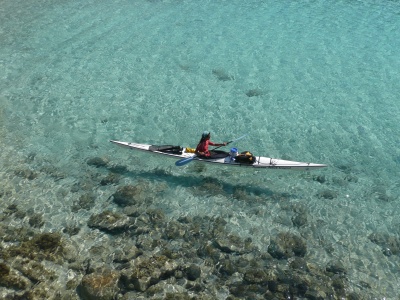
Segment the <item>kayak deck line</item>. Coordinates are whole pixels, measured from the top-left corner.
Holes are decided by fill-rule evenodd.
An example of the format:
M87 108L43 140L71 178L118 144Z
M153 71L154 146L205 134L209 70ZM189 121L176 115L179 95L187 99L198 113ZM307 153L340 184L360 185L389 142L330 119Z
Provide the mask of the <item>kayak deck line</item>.
M125 142L113 140L110 140L110 142L129 149L142 151L174 158L177 159L184 159L191 158L195 161L208 163L219 164L229 166L247 167L261 169L261 168L270 169L279 169L306 170L318 169L327 167L327 165L307 162L301 162L285 160L275 158L259 156L253 156L254 161L250 162L239 162L227 152L219 150L214 152L210 150L212 154L214 153L215 157L208 158L198 157L192 152L187 152L185 147L170 145L158 145L142 144L130 142Z

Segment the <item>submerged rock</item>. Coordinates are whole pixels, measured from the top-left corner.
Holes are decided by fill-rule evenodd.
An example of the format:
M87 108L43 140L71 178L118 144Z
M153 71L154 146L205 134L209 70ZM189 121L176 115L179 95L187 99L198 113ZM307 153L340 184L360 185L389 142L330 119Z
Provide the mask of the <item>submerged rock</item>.
M21 210L19 210L15 212L14 217L18 219L24 219L26 217L27 213L28 212Z
M121 176L118 174L114 173L110 173L100 181L100 184L104 186L107 185L118 184L119 180L120 182Z
M314 289L310 289L306 291L305 294L306 299L311 299L320 300L327 299L327 296L325 292L320 290Z
M107 166L109 161L107 159L99 157L95 157L87 160L87 164L90 166L93 166L97 168L100 167L105 167Z
M338 262L331 262L331 263L327 265L326 270L328 272L336 274L346 274L347 272L342 263Z
M193 188L193 194L196 195L204 196L215 195L215 196L220 195L226 195L226 193L224 189L224 184L221 182L212 178L208 178L208 177L202 179L201 184Z
M158 247L163 249L166 247L167 243L165 240L161 239L160 235L157 231L149 229L149 232L144 232L140 233L136 230L133 232L136 234L140 234L138 235L136 244L138 248L145 252L150 252L154 250ZM143 233L147 233L148 234L143 234Z
M146 291L146 295L151 296L156 294L161 295L166 295L162 297L158 296L153 297L155 298L151 298L149 299L178 300L188 300L201 299L206 300L206 297L197 297L195 298L188 293L186 288L177 284L169 284L164 282L160 282L160 283L151 287ZM131 299L135 299L133 298L128 298ZM191 291L195 292L195 290Z
M9 266L4 263L0 263L0 286L3 287L16 290L25 290L31 287L32 283L26 277L22 276L17 272L15 270L11 270Z
M29 223L32 227L41 228L44 224L44 222L42 214L34 213L33 213L29 219Z
M400 240L397 236L391 235L384 233L374 233L369 236L370 240L374 243L382 247L383 254L387 256L396 255L400 254Z
M230 285L229 288L230 293L235 297L237 297L240 299L255 299L253 300L270 299L263 296L268 290L269 286L264 284L249 284L246 282L237 282L235 283ZM277 298L270 298L273 299L286 299L284 298L279 298L275 297ZM232 298L232 296L231 295L231 299L238 299L236 298Z
M165 229L164 233L167 239L173 240L182 239L186 232L184 225L183 227L181 223L175 221L171 221L170 223L169 221Z
M18 227L10 225L4 225L4 221L2 225L0 222L0 234L2 242L10 242L15 243L15 242L19 243L24 240L26 240L30 238L35 234L33 229L29 227ZM5 248L6 251L12 248ZM0 250L2 250L1 246L0 245Z
M4 212L4 214L8 216L18 212L19 210L16 204L10 204ZM1 191L0 193L0 199L1 197Z
M42 299L58 299L62 300L66 299L61 296L62 295L62 291L57 291L58 286L52 285L47 282L39 282L36 284L19 296L21 298L12 298L15 299L27 299L31 300ZM79 300L75 297L68 297L67 299L70 300Z
M54 181L58 181L63 179L67 177L67 175L61 172L56 168L53 166L42 166L44 167L40 168L40 172L44 173L50 176Z
M169 259L165 256L161 255L156 255L151 257L140 256L136 259L133 267L122 272L121 281L124 287L128 290L146 291L150 286L157 284L160 280L164 280L174 275L175 272L178 268L178 264L173 260Z
M286 259L295 256L304 257L307 251L306 242L302 238L295 235L291 233L279 233L278 236L271 239L271 242L268 248L268 253L273 257L279 259Z
M251 89L246 92L246 96L250 97L254 97L263 95L263 92L259 89Z
M123 174L127 172L128 172L128 168L126 166L122 165L111 165L113 166L108 166L108 170L112 173L117 174Z
M354 175L349 174L345 176L344 179L345 180L349 182L356 183L358 182L358 177Z
M234 80L234 77L228 74L225 70L221 69L214 69L213 68L212 73L219 81L227 81Z
M320 198L329 199L331 200L337 197L337 192L330 190L324 190L322 191L321 191L316 195Z
M232 261L232 260L229 259L225 259L220 262L220 266L219 270L220 274L227 276L232 276L236 271L237 273L237 269L235 265Z
M64 228L63 229L63 233L68 234L70 236L76 235L80 232L80 228L78 226L68 225Z
M35 260L42 260L59 261L63 258L65 254L64 243L59 233L42 233L34 236L31 240L23 242L17 246L12 246L6 249L2 254L4 258L7 258L19 256L30 259Z
M186 268L185 267L184 273L187 279L193 281L197 279L201 276L201 271L200 267L194 264L191 264L191 265Z
M7 276L10 274L10 268L7 264L3 263L0 263L0 277Z
M10 247L8 254L12 256L20 255L20 256L29 258L34 259L47 259L52 261L60 259L64 254L64 244L59 233L42 233L34 236L30 241L24 242L20 245L15 247Z
M294 257L290 259L289 263L289 267L296 270L307 271L308 271L307 261L300 257Z
M208 244L208 243L198 248L200 249L197 250L197 255L202 258L211 260L216 264L223 260L225 257L221 251L213 246L212 244Z
M128 245L121 249L117 249L114 254L114 257L113 262L118 263L126 263L133 260L134 259L143 254L142 250L138 249L136 246L132 245Z
M140 216L143 211L137 207L135 206L127 206L123 209L123 213L127 215L128 216L133 217L137 218L136 217Z
M16 176L21 177L25 179L32 180L37 178L39 174L29 169L22 169L20 170L16 170L15 173Z
M53 251L57 248L61 246L61 235L57 233L45 233L39 235L34 238L34 242L37 247L41 250L46 251Z
M244 277L245 282L246 282L250 284L267 284L268 282L269 281L276 280L276 276L272 274L268 274L265 270L261 269L250 269L245 272Z
M118 272L111 270L106 270L101 273L94 273L87 275L83 277L80 285L78 288L78 292L82 299L89 300L111 300L115 299L115 297L119 290L118 286L118 282L120 275Z
M297 227L301 227L307 225L308 219L307 214L305 213L299 213L292 217L293 226L294 224Z
M312 178L313 180L318 182L322 184L326 182L327 180L325 175L314 175Z
M25 259L18 256L13 262L13 267L26 277L30 279L33 283L44 282L50 282L54 281L57 277L54 271L47 268L39 262L33 260Z
M149 217L151 222L155 225L159 225L164 226L164 225L166 221L165 219L166 219L165 215L163 211L159 209L149 209L145 211L147 212L146 213ZM172 222L176 223L175 221Z
M145 195L148 191L148 184L137 183L136 185L129 185L118 188L116 192L113 195L113 200L116 204L124 207L127 206L132 206L139 205L144 202L146 201L146 203L151 203L150 199Z
M223 252L228 253L232 253L243 254L251 251L251 241L250 239L248 243L239 237L234 235L230 235L226 236L221 236L215 239L214 244L215 246Z
M96 228L103 231L111 233L118 233L122 232L132 224L131 219L127 216L116 213L109 211L105 211L99 214L95 214L91 216L88 222L88 226L91 228Z
M78 212L80 209L89 210L95 205L95 196L91 193L85 193L79 197L79 200L74 202L72 207L71 210L73 212Z

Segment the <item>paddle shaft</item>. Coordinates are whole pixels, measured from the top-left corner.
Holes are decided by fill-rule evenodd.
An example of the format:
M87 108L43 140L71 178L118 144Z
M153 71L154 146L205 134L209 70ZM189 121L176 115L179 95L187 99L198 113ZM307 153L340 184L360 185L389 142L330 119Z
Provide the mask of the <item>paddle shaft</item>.
M222 147L226 146L231 143L233 142L233 140L228 142L227 141L226 145L222 145L214 148L211 150L215 150Z
M212 149L213 150L215 150L222 147L227 145L231 143L239 140L245 137L246 136L248 135L246 134L238 138L233 140L226 143L226 145L222 145Z

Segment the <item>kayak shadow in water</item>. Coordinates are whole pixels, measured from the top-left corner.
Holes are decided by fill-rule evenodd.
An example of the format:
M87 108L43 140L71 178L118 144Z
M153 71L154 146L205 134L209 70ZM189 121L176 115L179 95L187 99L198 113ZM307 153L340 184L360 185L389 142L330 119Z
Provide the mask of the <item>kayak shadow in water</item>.
M111 172L120 174L120 175L136 179L145 179L153 181L160 181L167 184L171 188L183 187L189 189L193 195L206 197L217 196L231 197L240 201L251 201L251 203L269 200L276 201L283 201L300 197L294 194L275 192L268 188L254 185L246 185L227 182L215 177L199 175L175 175L164 169L155 169L151 171L133 171L129 170L124 166L106 168Z

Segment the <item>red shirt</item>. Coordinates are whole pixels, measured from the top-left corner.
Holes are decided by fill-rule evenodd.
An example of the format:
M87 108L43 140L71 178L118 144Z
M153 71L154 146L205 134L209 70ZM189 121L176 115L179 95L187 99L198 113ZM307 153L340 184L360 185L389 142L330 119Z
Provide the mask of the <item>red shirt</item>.
M216 145L216 144L207 139L202 142L201 142L197 145L196 152L204 152L205 154L205 156L210 156L210 152L208 150L208 146L211 145L213 146Z

